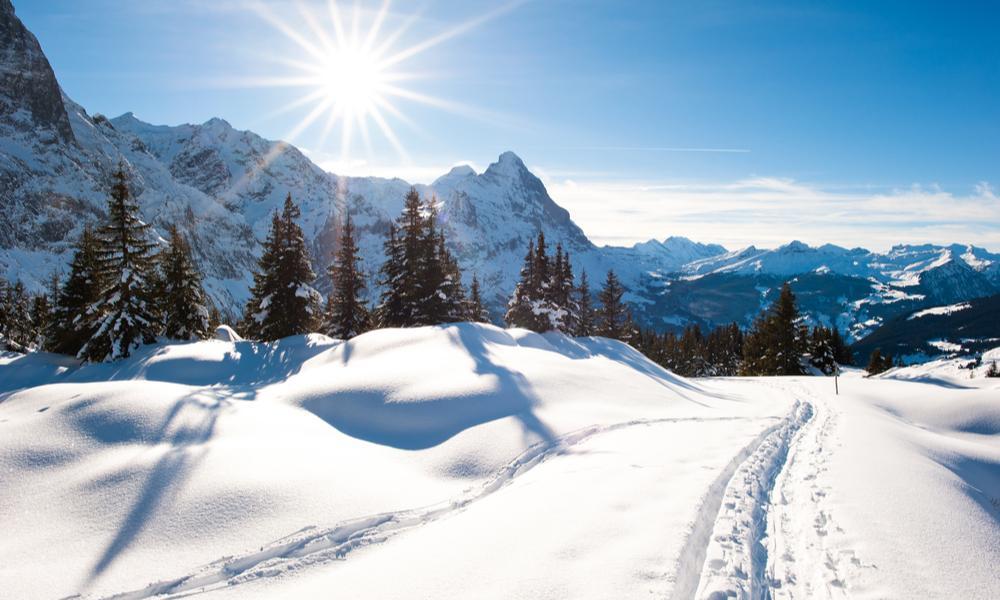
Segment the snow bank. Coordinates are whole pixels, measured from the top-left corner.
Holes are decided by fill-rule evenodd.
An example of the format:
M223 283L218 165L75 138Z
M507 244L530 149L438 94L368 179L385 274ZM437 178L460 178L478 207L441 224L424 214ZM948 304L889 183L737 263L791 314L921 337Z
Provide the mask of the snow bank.
M270 344L222 340L151 346L122 363L87 365L45 354L0 356L0 596L11 597L145 598L164 595L250 598L345 596L367 598L682 598L719 596L791 598L846 597L994 598L1000 595L1000 523L993 500L1000 497L1000 380L963 381L927 373L917 381L897 380L904 368L874 379L847 371L835 396L830 378L742 378L689 381L666 372L623 343L468 324L373 332L345 342L318 335L292 337Z
M5 356L0 363L0 521L6 524L0 547L0 587L12 597L104 596L204 571L222 556L249 556L306 527L315 532L341 531L351 523L397 523L417 514L417 522L430 517L418 507L457 506L503 484L549 451L573 442L580 431L654 419L752 418L781 412L785 402L749 403L723 396L662 370L626 345L602 339L577 339L470 324L375 332L344 342L317 335L288 338L272 344L222 340L150 346L121 363L85 365L47 354ZM367 525L368 539L385 537L384 525ZM311 549L318 539L303 533Z

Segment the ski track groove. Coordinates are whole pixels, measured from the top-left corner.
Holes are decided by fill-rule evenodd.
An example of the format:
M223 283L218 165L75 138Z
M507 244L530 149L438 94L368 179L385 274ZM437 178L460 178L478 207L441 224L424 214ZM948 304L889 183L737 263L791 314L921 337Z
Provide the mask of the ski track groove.
M140 589L103 596L102 600L139 600L156 597L183 597L293 571L303 567L345 559L352 550L387 541L397 534L426 524L463 509L495 492L550 457L562 454L572 447L597 435L631 427L695 421L765 420L773 417L670 417L657 419L638 419L607 425L593 425L564 434L553 441L536 443L500 469L476 491L467 492L459 498L424 507L383 513L345 520L330 528L309 526L264 546L259 551L236 556L225 556L181 577L154 582ZM768 428L739 453L712 485L709 496L718 486L719 503L726 483L738 467L781 423ZM704 504L698 520L704 519ZM79 594L70 598L87 598Z
M791 438L810 417L813 409L810 404L796 401L791 411L777 423L764 430L734 456L708 488L681 553L675 571L675 580L671 600L687 600L700 597L725 598L728 591L721 590L705 595L706 588L729 575L732 579L749 581L752 589L761 588L752 575L762 573L767 554L760 556L755 548L760 542L766 521L766 503L775 477L780 470ZM750 519L737 521L738 526L749 525L750 540L745 540L745 557L736 552L735 561L731 558L720 565L710 567L707 561L710 551L717 555L723 544L729 545L737 536L737 532L724 530L733 526L727 514L736 508L740 498L749 501ZM747 562L756 565L756 569L741 568ZM741 478L744 485L738 485Z
M788 466L776 479L776 499L767 531L767 545L769 553L767 576L772 588L772 597L778 600L791 600L817 598L835 599L851 597L850 588L862 570L878 568L873 564L865 564L854 550L832 539L842 537L843 531L832 516L827 497L832 488L825 484L826 458L836 443L834 432L838 426L838 414L835 406L827 402L817 402L816 416L809 425L801 430L789 453ZM796 385L804 394L815 396L814 392L803 386Z

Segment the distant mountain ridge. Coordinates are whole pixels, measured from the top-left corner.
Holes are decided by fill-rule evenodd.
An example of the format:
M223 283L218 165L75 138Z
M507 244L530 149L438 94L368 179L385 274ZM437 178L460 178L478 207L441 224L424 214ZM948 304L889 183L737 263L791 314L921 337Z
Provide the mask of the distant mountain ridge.
M382 260L382 236L398 213L410 184L400 179L339 176L323 171L294 146L235 129L223 119L176 126L151 125L128 113L112 119L90 114L63 93L36 39L17 18L9 0L0 3L0 277L20 279L39 292L52 272L66 269L72 245L85 224L97 222L104 213L111 173L123 163L145 219L162 235L167 225L176 224L189 236L212 300L235 316L247 298L252 273L271 215L289 192L302 209L301 224L310 245L317 273L323 273L337 245L338 225L349 212L356 225L372 298L377 294L376 272ZM809 322L838 325L851 339L861 339L885 321L909 310L1000 293L1000 256L972 246L900 245L885 253L827 245L812 247L797 241L774 249L747 248L735 251L674 236L624 247L596 246L549 195L543 183L513 152L505 152L482 173L461 165L417 190L437 200L440 220L467 278L479 275L493 318L499 321L529 242L542 230L553 248L558 242L570 253L576 274L586 269L596 290L607 269L614 269L630 289L629 299L639 320L660 329L696 324L708 327L732 321L748 324L784 280L791 279Z

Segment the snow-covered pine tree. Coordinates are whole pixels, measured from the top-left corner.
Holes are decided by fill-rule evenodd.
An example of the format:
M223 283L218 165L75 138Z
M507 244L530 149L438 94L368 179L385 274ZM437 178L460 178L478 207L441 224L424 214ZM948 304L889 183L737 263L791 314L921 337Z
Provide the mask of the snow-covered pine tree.
M548 299L551 329L573 335L578 318L579 307L575 298L575 285L569 253L564 252L560 242L556 250L556 255L551 268Z
M627 316L625 307L622 301L625 290L613 270L609 270L601 291L599 295L600 307L598 314L598 335L614 339L622 339Z
M169 246L160 256L160 293L158 298L164 334L168 338L180 340L194 340L207 338L210 333L210 316L207 299L202 287L202 277L193 263L190 246L175 225L169 227Z
M641 331L639 326L634 319L633 314L631 310L625 310L625 318L623 323L619 340L636 348L638 348L641 341Z
M990 365L987 369L985 373L985 377L990 378L1000 378L1000 369L998 369L997 361L993 360Z
M383 246L385 259L379 270L379 282L383 289L380 298L379 304L376 309L376 321L379 327L404 327L403 302L403 247L397 234L397 229L395 223L391 223Z
M332 287L324 315L323 333L335 338L347 339L357 336L368 329L369 315L363 300L363 293L366 287L364 277L359 265L361 259L354 235L354 228L349 214L347 214L342 227L337 251L333 263L327 268Z
M462 283L462 274L457 261L447 248L443 230L439 238L436 259L440 265L443 276L437 294L442 301L443 307L443 314L441 319L437 321L446 323L464 321L467 315L467 301L465 289Z
M18 281L12 284L0 279L0 349L8 349L17 352L26 352L36 348L35 344L37 336L33 326L31 315L31 300L22 282Z
M311 285L315 278L310 264L308 251L302 231L296 222L301 213L288 193L281 213L273 215L271 228L260 259L250 300L245 311L244 327L249 337L263 341L272 341L285 337L314 331L319 323L321 298L319 294Z
M77 243L67 280L59 289L53 312L53 316L46 331L46 350L75 356L86 342L94 333L92 320L86 318L86 312L98 299L103 288L98 259L97 239L90 227L85 227Z
M49 296L45 293L34 296L31 300L30 314L32 334L32 347L36 348L40 348L44 347L44 335L47 330L52 317L52 306Z
M477 275L474 272L470 287L469 297L467 301L466 320L473 322L489 323L490 320L488 311L482 301L480 285Z
M402 250L401 254L400 275L398 279L400 306L400 326L406 327L425 324L428 281L426 263L433 254L431 241L427 239L427 223L423 216L423 204L417 191L412 186L405 198L403 211L397 221L399 241Z
M594 335L596 330L595 323L595 316L589 283L586 271L582 271L579 286L576 290L576 326L574 331L574 335L584 337Z
M553 259L548 256L544 232L540 231L536 241L529 243L529 249L521 273L521 277L509 302L505 320L508 325L527 328L538 332L555 331L573 332L574 310L575 304L571 297L573 288L572 273L567 256L562 252L561 245L557 245L557 253Z
M539 319L533 308L533 302L540 292L534 287L537 281L535 274L535 248L533 239L529 244L520 273L520 279L516 285L508 304L504 319L505 323L509 326L536 330L540 330Z
M444 244L443 234L439 234L437 226L437 212L433 202L421 202L422 226L419 238L419 260L409 264L408 268L413 271L411 275L416 283L416 292L411 310L412 318L410 325L419 326L447 322L449 314L448 306L449 299L445 289L446 283L445 262L448 254Z
M541 308L540 303L545 300L549 292L550 280L550 262L547 253L547 246L544 231L540 230L537 237L534 248L534 263L532 271L533 279L531 283L532 297L532 301L536 304L536 308Z
M103 285L97 300L88 308L84 318L91 324L86 327L95 331L78 352L78 358L94 362L126 358L142 344L154 341L160 327L155 317L155 303L150 285L150 277L154 270L156 244L152 238L149 225L140 220L138 205L131 196L123 166L116 171L109 201L107 222L97 233L97 265Z

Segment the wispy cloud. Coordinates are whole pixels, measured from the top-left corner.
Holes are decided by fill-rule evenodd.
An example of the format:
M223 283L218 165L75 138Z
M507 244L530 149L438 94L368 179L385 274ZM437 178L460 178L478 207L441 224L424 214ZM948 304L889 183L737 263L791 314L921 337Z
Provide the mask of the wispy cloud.
M945 191L934 185L878 190L827 188L783 178L756 177L730 182L698 182L612 181L547 178L546 184L554 200L570 210L573 217L596 243L623 244L680 234L701 241L721 243L734 248L748 245L775 246L796 239L815 244L827 243L883 249L897 243L974 243L1000 252L1000 200L989 183L980 183L964 194Z
M732 153L743 154L750 153L751 149L743 148L699 147L667 146L575 146L571 147L561 147L558 149L565 150L598 151L603 152L613 151L636 152L692 153Z

